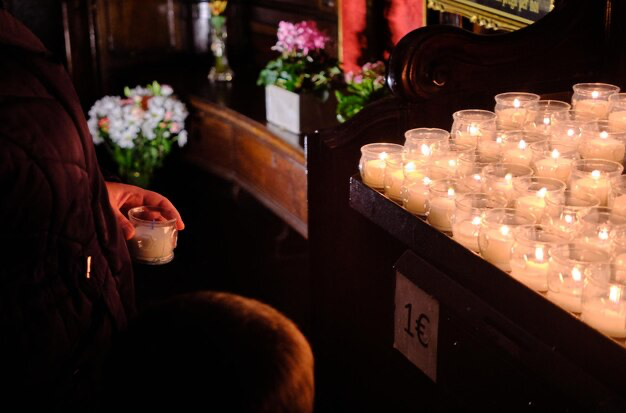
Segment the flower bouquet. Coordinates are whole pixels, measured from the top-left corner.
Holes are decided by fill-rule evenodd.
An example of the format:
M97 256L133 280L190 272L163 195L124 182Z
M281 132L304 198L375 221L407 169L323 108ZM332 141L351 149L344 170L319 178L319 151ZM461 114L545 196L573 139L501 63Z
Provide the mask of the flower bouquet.
M328 98L334 98L330 92L334 84L342 82L341 70L336 59L329 56L325 49L330 39L320 31L314 21L304 21L296 24L280 21L278 31L278 41L271 49L281 53L278 58L269 62L260 73L257 84L266 86L266 107L268 120L296 133L304 132L312 126L323 127L330 111L334 123L334 102Z
M103 144L118 166L118 173L125 182L145 188L149 185L154 170L162 165L163 159L171 151L174 141L181 147L187 142L187 133L183 125L188 113L184 105L174 97L172 87L165 85L161 85L155 81L146 87L124 88L125 98L114 96L107 96L95 102L89 113L88 125L95 145Z
M345 90L335 92L338 104L337 107L337 117L340 122L344 122L355 115L367 104L384 96L387 92L385 85L385 65L381 60L374 63L367 63L363 65L359 73L347 72L344 77L346 84Z

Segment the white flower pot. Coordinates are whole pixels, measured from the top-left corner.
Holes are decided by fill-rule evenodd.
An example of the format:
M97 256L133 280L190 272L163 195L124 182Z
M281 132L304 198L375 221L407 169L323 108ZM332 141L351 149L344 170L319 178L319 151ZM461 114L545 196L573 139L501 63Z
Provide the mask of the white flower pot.
M298 94L279 87L274 85L270 85L265 87L266 117L268 121L294 133L309 133L319 129L322 129L334 126L338 124L336 117L336 100L332 92L328 100L323 103L317 96L308 93L304 94Z

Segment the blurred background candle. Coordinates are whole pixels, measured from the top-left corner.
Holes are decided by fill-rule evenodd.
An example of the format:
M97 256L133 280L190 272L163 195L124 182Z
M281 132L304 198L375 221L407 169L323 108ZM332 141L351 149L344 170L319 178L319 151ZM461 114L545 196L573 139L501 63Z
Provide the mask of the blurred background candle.
M453 239L474 252L479 252L478 241L478 237L482 215L486 211L496 208L504 208L508 201L502 197L485 193L468 193L459 195L455 198L455 207L453 215L451 218Z
M572 106L574 110L593 113L596 119L606 119L609 111L609 97L620 90L618 86L602 83L580 83L573 86L574 93L572 97Z
M513 231L515 227L534 223L534 218L523 215L511 208L495 208L485 212L482 218L478 241L479 249L481 256L486 260L504 271L511 271L510 263L511 249L513 243Z
M516 179L513 184L514 188L514 200L515 209L526 215L531 215L539 222L542 218L545 205L545 198L547 194L555 195L564 193L566 187L565 183L557 179L541 177L530 176L528 177L521 177Z
M453 123L451 129L451 137L455 140L457 144L467 145L476 148L479 140L495 134L496 128L496 114L490 111L475 109L468 109L455 112L453 115Z
M547 274L550 255L550 249L564 243L567 243L568 239L562 235L555 232L549 227L543 225L531 224L517 227L513 232L514 241L512 246L510 263L511 269L511 276L535 291L543 292L547 291Z
M500 129L510 129L517 130L522 129L526 119L527 112L525 108L528 103L540 100L540 96L532 93L518 92L507 92L495 96L496 105L494 109L497 117L497 127Z
M530 167L512 164L500 163L495 163L484 166L482 174L483 190L485 192L499 195L503 197L513 206L514 194L513 181L517 178L526 176L530 176L534 173Z
M616 338L626 338L626 280L622 275L625 268L613 265L609 273L595 273L588 277L583 289L582 302L581 320L608 336Z
M432 182L436 180L451 178L449 172L445 169L430 165L424 165L416 166L410 163L404 166L404 178L401 195L404 208L415 215L425 216L428 206L428 199L429 187Z
M580 313L582 308L582 293L585 277L593 276L606 277L610 271L610 257L607 252L595 249L583 249L574 244L566 244L552 248L548 269L548 287L547 298L569 312Z
M575 160L572 165L572 173L570 183L571 190L574 194L583 193L589 193L597 197L600 201L600 206L607 206L608 196L610 185L610 180L621 175L624 168L621 164L613 161L597 159L582 159L580 160Z
M455 179L444 179L442 180L433 181L429 187L429 194L427 216L427 222L437 229L443 232L451 232L452 228L450 219L455 206L455 199L457 195L468 192L470 189Z
M578 152L574 143L553 141L544 141L531 144L531 148L533 155L532 167L534 171L534 176L557 179L562 181L567 184L569 182L571 173L573 160L579 159Z
M593 121L582 125L582 139L579 147L579 151L582 158L587 159L606 159L624 164L624 157L626 150L626 130L618 131L611 128L607 120L602 120L598 121Z
M609 114L608 116L609 124L613 129L618 130L626 130L626 93L617 93L609 96Z
M394 153L401 153L403 149L402 145L387 143L375 143L364 145L361 149L361 156L359 164L360 173L364 183L369 186L375 189L384 189L384 183L386 162L385 161L389 154Z

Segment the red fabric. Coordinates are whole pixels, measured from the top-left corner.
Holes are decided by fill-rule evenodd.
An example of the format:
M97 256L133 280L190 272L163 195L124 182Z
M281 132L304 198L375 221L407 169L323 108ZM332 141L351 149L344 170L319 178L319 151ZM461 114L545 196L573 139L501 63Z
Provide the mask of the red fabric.
M360 34L365 31L366 23L366 0L341 0L340 5L342 60L344 71L355 71L359 69L357 62L361 54L361 50L366 47L365 38ZM405 35L409 32L425 25L425 0L392 0L386 16L394 45Z

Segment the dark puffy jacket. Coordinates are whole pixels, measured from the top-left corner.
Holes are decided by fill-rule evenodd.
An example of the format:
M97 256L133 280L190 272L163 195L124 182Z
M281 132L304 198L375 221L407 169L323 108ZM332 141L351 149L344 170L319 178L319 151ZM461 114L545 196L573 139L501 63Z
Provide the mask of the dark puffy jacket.
M26 397L22 401L53 405L74 403L74 399L89 398L96 362L107 348L112 334L125 327L134 307L132 268L123 235L115 220L84 116L70 79L63 67L55 61L36 37L6 12L0 10L0 374L3 384L0 394L4 402L6 396Z

